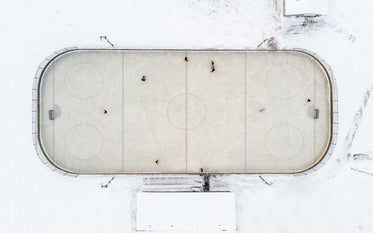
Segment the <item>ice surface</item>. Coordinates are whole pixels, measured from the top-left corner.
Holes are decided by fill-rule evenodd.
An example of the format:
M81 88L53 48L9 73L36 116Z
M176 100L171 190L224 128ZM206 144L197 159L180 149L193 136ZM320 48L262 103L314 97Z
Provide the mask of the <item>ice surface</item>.
M201 168L211 173L295 173L305 171L319 163L328 151L332 134L332 102L331 81L322 64L311 56L301 51L204 51L92 50L78 50L60 56L48 66L41 80L40 115L38 121L43 149L47 157L63 169L80 174L93 173L199 173ZM47 114L57 104L61 110L61 115L52 121ZM321 114L314 120L314 105ZM211 73L211 60L217 69ZM144 75L147 81L140 80ZM189 62L184 61L186 55Z

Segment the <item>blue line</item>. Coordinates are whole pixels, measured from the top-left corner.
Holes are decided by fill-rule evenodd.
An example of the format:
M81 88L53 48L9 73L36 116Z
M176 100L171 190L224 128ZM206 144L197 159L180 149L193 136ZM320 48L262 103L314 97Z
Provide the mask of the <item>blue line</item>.
M247 124L246 120L247 116L246 110L247 112L247 88L246 71L246 53L245 51L245 86L244 84L245 92L245 104L244 108L245 112L245 119L244 137L245 153L244 151L245 161L245 173L247 169L247 131Z
M121 55L122 53L122 172L124 172L124 55L122 50Z

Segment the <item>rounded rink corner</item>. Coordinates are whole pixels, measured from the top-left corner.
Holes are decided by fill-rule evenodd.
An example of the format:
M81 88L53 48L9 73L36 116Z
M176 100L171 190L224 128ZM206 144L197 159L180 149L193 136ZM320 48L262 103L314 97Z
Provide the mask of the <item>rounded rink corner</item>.
M92 49L70 47L58 51L49 56L40 64L34 78L32 104L33 144L42 163L60 174L76 177L80 175L149 174L199 174L204 171L214 174L284 174L296 176L305 175L317 170L329 160L336 143L338 131L338 100L336 83L330 66L315 54L303 49L275 50L238 50Z

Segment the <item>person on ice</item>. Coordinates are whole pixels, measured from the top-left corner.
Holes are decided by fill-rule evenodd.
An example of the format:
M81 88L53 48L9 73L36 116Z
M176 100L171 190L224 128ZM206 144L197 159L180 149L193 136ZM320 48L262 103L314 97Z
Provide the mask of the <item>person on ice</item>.
M188 57L185 57L184 61L188 62Z
M212 59L211 64L211 72L214 72L215 70L214 62Z

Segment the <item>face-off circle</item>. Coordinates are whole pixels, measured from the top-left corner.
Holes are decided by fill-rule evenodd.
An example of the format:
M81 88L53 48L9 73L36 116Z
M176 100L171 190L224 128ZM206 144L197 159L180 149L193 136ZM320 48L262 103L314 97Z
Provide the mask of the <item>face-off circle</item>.
M202 100L198 96L191 94L179 94L172 98L168 104L167 109L167 116L170 123L175 127L179 129L185 130L187 125L187 129L189 130L193 129L197 127L204 121L206 112L205 106Z
M288 124L282 124L274 127L268 131L265 137L265 146L268 153L280 160L284 160L285 161L290 160L296 157L302 153L304 146L304 139L303 135L300 130L296 127Z
M104 83L104 77L102 71L98 67L93 64L89 63L79 63L70 67L66 73L64 79L64 83L67 90L70 94L76 98L81 99L89 99L99 94L103 87Z
M65 148L66 152L76 159L81 160L90 160L95 158L100 155L101 152L104 145L104 138L101 132L94 125L86 124L79 124L74 126L69 130L65 136Z
M280 63L282 64L277 64L267 71L265 78L265 87L268 92L273 96L280 99L287 99L295 97L299 94L303 87L304 78L303 74L299 68L294 65L285 63Z

